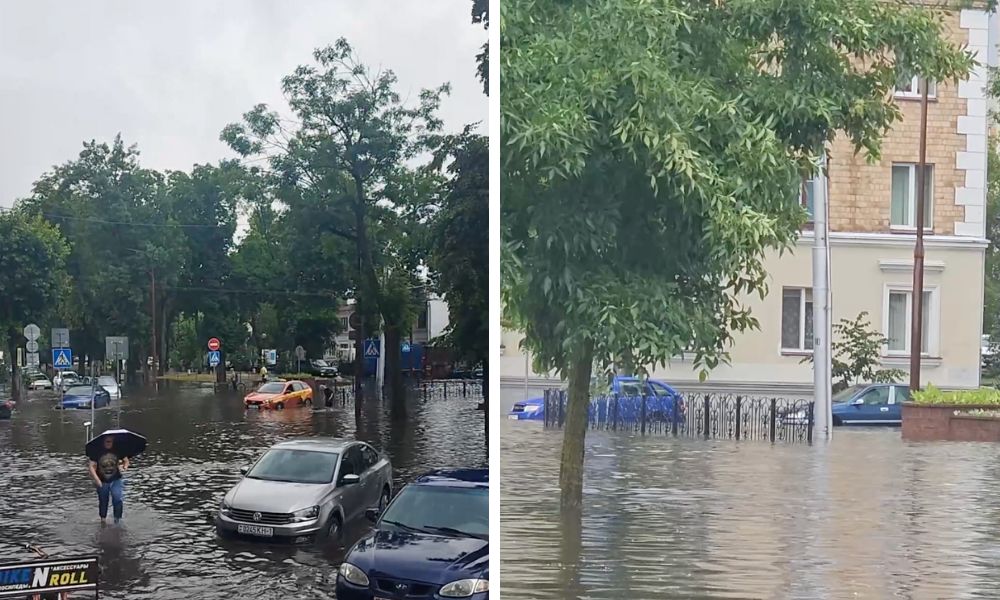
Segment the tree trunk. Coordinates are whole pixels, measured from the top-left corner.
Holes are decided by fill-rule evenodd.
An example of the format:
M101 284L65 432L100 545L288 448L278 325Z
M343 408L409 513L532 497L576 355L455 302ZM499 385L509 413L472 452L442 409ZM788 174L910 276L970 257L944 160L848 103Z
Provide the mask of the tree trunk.
M355 401L355 416L356 428L361 421L361 404L363 397L364 359L364 343L365 321L363 307L363 303L370 299L365 292L364 255L366 248L366 241L364 217L364 207L360 199L355 205L356 248L358 271L358 279L355 286L355 312L357 316L358 326L355 330L355 379L354 383Z
M572 360L568 370L569 382L567 407L565 420L560 472L561 504L563 510L580 509L582 505L583 474L585 447L585 439L588 421L589 390L593 359L593 343L588 340L582 346Z
M388 388L393 412L400 418L405 417L406 413L406 391L401 370L401 360L400 351L402 339L402 330L398 326L385 324L385 346L382 350L385 354L384 362L385 378Z
M8 331L8 354L10 362L11 386L11 397L16 402L22 401L21 392L20 370L17 364L18 332L15 327L11 327Z

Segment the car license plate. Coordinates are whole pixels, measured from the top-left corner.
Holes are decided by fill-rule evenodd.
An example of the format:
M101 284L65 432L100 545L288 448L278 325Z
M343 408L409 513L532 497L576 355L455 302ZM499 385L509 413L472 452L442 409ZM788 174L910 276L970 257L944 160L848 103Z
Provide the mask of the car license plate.
M246 534L264 537L273 537L273 527L266 527L251 525L238 524L238 533L242 534Z
M511 420L518 420L518 416L516 415L507 415L508 419Z

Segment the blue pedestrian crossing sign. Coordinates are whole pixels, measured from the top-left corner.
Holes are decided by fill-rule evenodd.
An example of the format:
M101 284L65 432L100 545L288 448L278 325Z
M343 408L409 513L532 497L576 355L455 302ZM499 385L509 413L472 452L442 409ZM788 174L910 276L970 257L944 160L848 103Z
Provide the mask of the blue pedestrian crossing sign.
M221 361L220 351L210 351L208 354L208 362L211 367L215 367L219 365Z
M406 353L410 352L411 347L409 343L404 342L401 347L401 352Z
M364 347L364 356L367 358L378 358L380 354L378 342L375 340L366 340Z
M72 350L68 348L52 349L52 360L54 368L59 369L67 369L72 367Z

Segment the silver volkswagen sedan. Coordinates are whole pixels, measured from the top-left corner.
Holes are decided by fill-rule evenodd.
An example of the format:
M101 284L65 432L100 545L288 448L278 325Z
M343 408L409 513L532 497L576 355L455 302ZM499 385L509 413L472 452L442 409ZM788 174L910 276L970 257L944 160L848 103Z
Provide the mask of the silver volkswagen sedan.
M216 518L216 529L221 536L234 533L264 538L286 538L313 537L339 540L344 523L363 516L368 507L385 508L391 496L392 474L389 459L365 443L344 439L315 437L282 442L274 445L250 467L240 469L245 477L224 496Z

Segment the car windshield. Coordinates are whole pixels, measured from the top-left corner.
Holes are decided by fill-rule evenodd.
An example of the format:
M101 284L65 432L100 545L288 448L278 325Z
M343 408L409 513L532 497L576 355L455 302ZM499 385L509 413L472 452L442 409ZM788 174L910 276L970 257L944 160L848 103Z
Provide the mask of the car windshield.
M410 485L402 490L383 515L380 526L407 531L420 531L450 535L464 535L485 539L489 538L489 522L488 489L479 487L474 488L421 485Z
M839 392L833 396L831 401L832 403L845 402L849 400L865 387L861 385L856 385L847 388Z
M90 396L92 392L92 388L85 386L75 386L70 388L66 391L66 395L73 395Z
M313 484L330 483L333 477L339 455L335 453L314 451L286 449L271 449L253 466L247 474L248 478L276 481Z
M118 385L114 378L110 377L100 377L97 382L102 386L113 386L111 387Z
M313 364L318 367L329 367L328 363L324 360L320 359L313 361Z
M32 381L40 381L48 379L42 374L40 373L35 373L30 375Z
M74 372L70 371L66 371L61 374L62 378L67 379L77 379L80 377Z
M285 387L284 383L278 382L272 382L261 385L256 392L263 393L282 393Z

